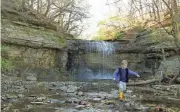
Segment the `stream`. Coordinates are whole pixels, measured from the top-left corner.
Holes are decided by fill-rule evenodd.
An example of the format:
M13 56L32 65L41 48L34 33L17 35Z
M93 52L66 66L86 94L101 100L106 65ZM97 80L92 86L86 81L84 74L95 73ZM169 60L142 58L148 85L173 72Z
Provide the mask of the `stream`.
M175 90L179 89L178 85L173 85L166 88L162 89L161 85L157 85L144 87L127 87L127 90L125 94L125 100L122 102L118 100L118 88L112 80L97 80L82 82L69 81L61 82L37 82L17 80L7 80L8 76L2 76L6 78L2 82L2 90L3 92L1 97L2 101L2 105L1 109L3 112L180 112L180 97L179 93L171 92ZM157 109L162 109L162 111L158 110Z

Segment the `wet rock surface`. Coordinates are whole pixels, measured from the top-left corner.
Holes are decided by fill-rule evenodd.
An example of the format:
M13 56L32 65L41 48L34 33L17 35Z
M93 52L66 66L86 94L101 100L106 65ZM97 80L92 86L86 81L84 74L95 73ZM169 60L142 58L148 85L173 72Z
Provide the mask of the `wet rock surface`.
M128 88L125 94L125 100L122 102L118 100L118 93L117 88L114 84L107 81L91 82L75 82L71 81L67 82L47 82L27 81L23 81L18 79L14 79L10 80L6 76L2 76L2 92L1 99L2 103L1 110L4 112L155 112L157 106L156 102L150 102L142 100L148 98L148 94L151 97L157 93L150 94L143 93L141 89L137 88L129 87ZM180 109L177 105L174 108L173 105L166 105L165 100L163 104L161 101L161 105L157 105L166 110L173 106L174 112L178 112ZM162 88L162 87L157 85L152 87L156 89ZM174 90L176 86L171 86L169 90ZM180 97L176 97L176 101L177 99Z

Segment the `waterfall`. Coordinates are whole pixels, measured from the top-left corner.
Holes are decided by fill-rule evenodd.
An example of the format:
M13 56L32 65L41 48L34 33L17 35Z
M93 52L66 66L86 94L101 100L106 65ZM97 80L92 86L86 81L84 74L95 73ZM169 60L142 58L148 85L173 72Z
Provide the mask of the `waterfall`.
M104 41L97 41L99 42L95 41L97 42L91 42L87 44L88 48L86 47L87 50L89 50L87 51L91 53L96 52L98 56L99 55L103 57L101 58L102 62L102 68L98 74L92 74L90 78L95 79L108 79L112 77L112 75L110 72L108 75L106 68L105 70L104 65L106 60L104 59L113 54L115 54L115 48L113 44L113 43L108 42Z
M87 51L91 53L93 52L97 52L98 53L103 54L103 56L107 56L112 54L115 53L115 48L113 44L113 43L108 42L104 41L94 41L96 42L91 42L87 43L86 48Z
M114 53L115 55L115 47L113 42L99 41L88 41L80 43L79 42L78 48L79 46L79 51L77 52L81 51L81 53L72 54L75 59L74 58L74 63L72 67L74 68L72 74L77 74L74 76L77 76L79 80L80 79L112 79L112 75L113 71L106 67L110 64L109 63L108 61L111 61L111 57ZM82 52L83 50L83 54Z

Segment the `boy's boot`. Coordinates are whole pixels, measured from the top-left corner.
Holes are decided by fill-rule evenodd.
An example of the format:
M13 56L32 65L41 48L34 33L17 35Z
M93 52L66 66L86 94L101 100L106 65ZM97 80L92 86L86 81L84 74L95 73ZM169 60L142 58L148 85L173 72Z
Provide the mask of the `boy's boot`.
M124 93L123 92L119 92L119 100L123 101L124 99Z

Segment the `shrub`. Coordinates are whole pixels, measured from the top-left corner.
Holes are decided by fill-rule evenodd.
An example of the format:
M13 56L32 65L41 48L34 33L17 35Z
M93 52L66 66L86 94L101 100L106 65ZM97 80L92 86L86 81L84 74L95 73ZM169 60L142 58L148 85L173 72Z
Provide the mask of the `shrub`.
M3 46L2 44L1 49L1 53L3 54L1 58L1 68L2 72L8 72L12 71L13 67L13 59L12 58L8 58L7 53L7 52L9 49L9 47L7 46Z
M10 60L2 58L1 61L1 66L2 72L8 72L12 71L13 67L13 65L12 60Z
M114 39L122 39L124 36L124 32L120 31L122 32L117 32L114 37Z

